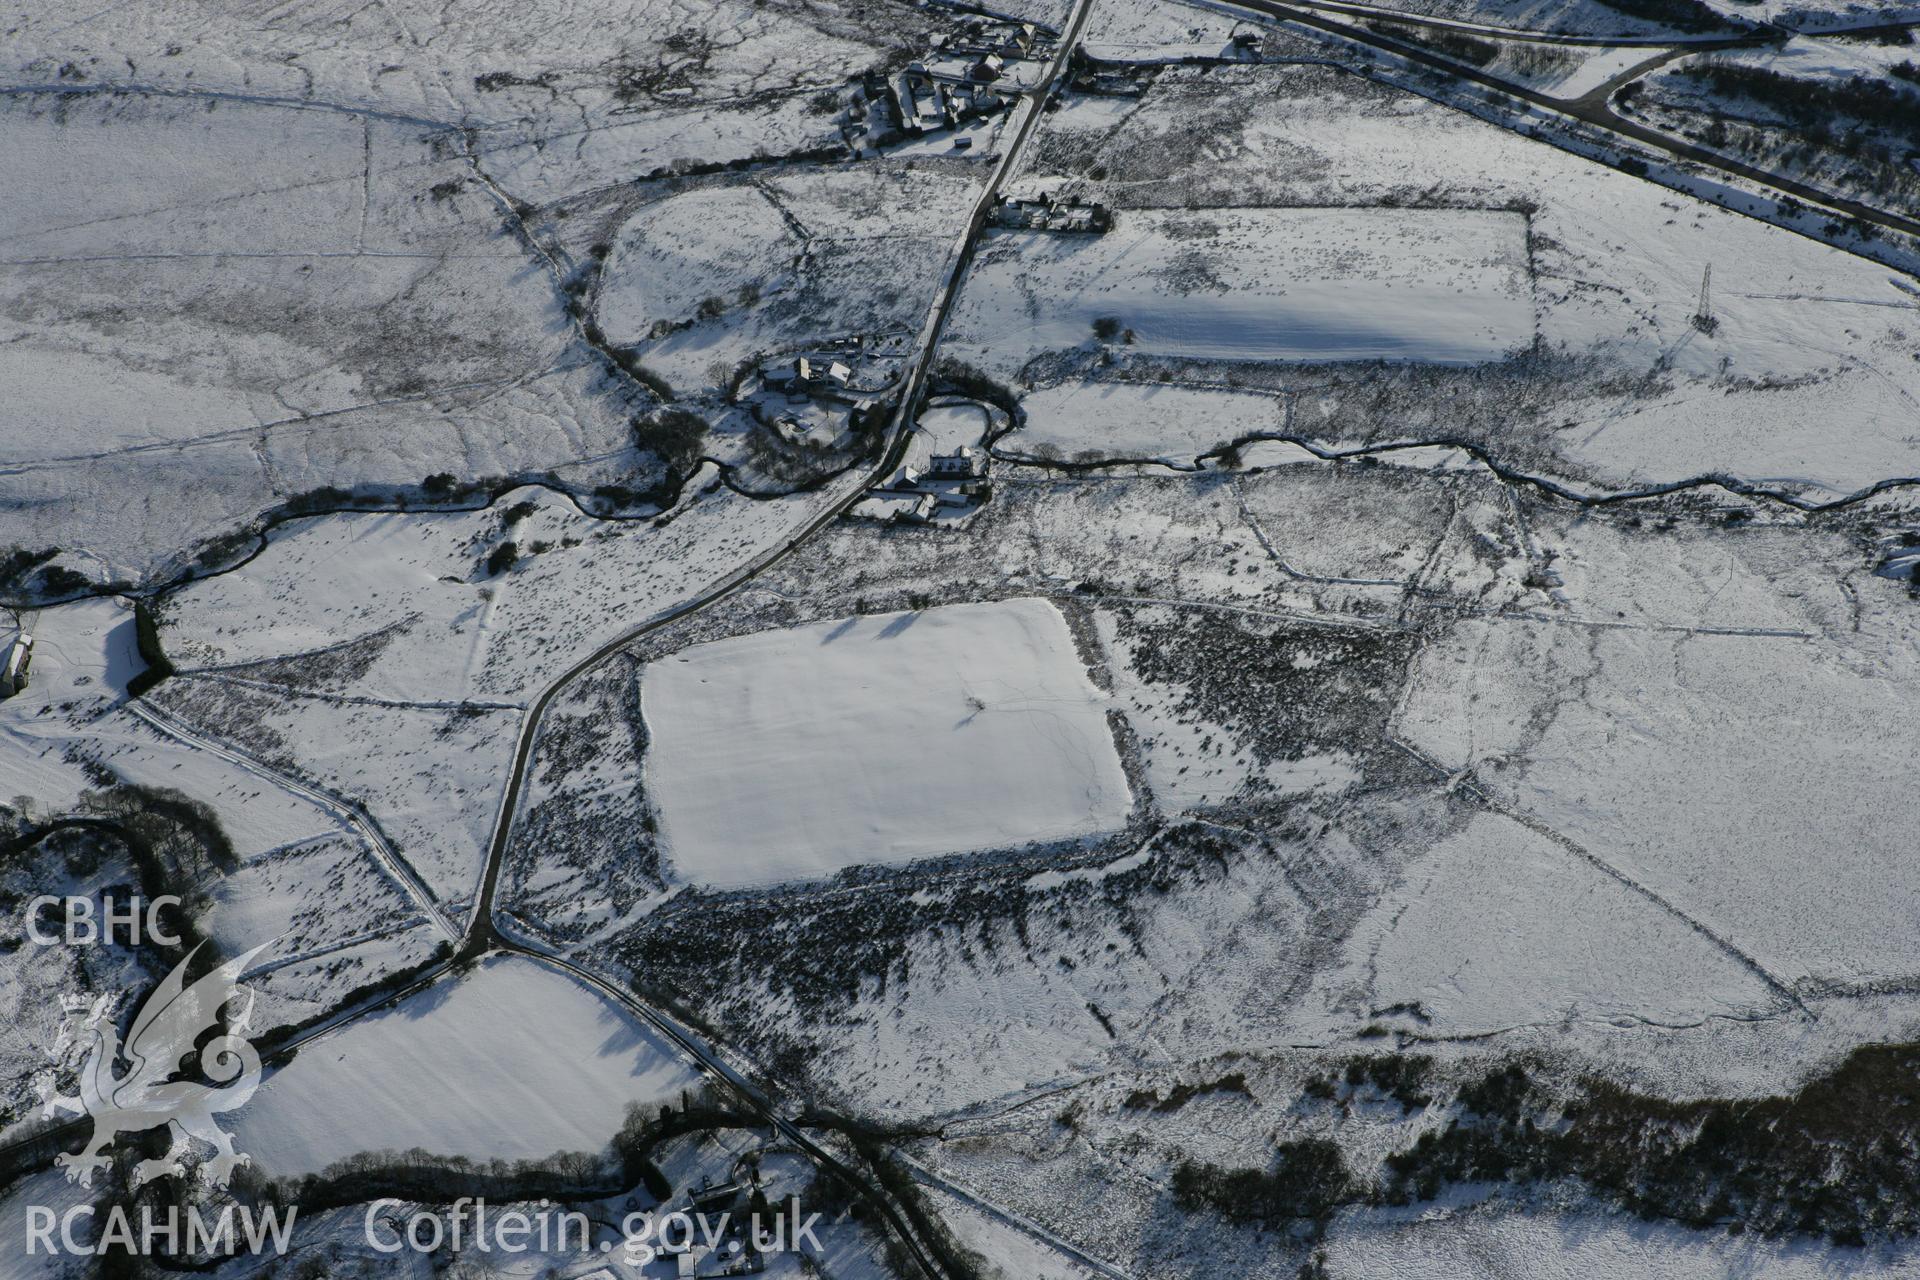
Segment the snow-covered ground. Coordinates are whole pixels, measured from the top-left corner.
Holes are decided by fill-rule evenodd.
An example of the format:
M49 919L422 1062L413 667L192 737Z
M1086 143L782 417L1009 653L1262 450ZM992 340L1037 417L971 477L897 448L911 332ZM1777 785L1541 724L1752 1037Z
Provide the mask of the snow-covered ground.
M1910 610L1898 585L1862 573L1844 592L1804 567L1784 536L1762 530L1656 565L1629 551L1618 529L1587 526L1556 542L1566 615L1537 622L1464 622L1422 652L1397 732L1451 770L1469 769L1496 800L1658 894L1783 983L1815 978L1852 986L1911 972L1920 956L1903 921L1917 908L1898 833L1915 820L1898 761L1916 665Z
M1143 457L1185 461L1236 438L1283 429L1285 415L1284 402L1274 395L1221 388L1194 388L1148 384L1069 382L1028 393L1020 403L1026 418L1021 431L998 442L1000 451L1017 456L1060 456L1070 458L1086 449L1105 457Z
M84 898L93 904L96 920L109 902L124 904L138 871L123 848L113 844L91 846L84 840L54 838L31 848L31 857L0 868L0 890L12 904L0 922L0 1076L0 1134L8 1138L41 1125L41 1098L34 1079L56 1060L73 1028L61 996L117 997L154 979L151 962L126 945L68 946L58 941L61 910L49 907L41 916L54 940L46 943L29 936L27 900L41 893ZM18 1250L0 1247L0 1258Z
M1870 28L1890 24L1920 21L1920 5L1900 0L1704 0L1710 5L1731 17L1746 21L1764 21L1796 31L1825 31Z
M1522 1025L1579 1021L1691 1025L1713 1015L1741 1017L1782 1004L1755 976L1680 919L1510 818L1481 817L1438 845L1415 871L1359 926L1349 944L1353 966L1326 980L1329 993L1344 990L1365 967L1376 1007L1418 1006L1428 1028L1449 1034L1482 1035Z
M1910 421L1920 394L1915 298L1889 269L1802 235L1708 205L1434 103L1324 67L1290 66L1164 72L1144 100L1078 97L1048 116L1028 155L1028 179L1118 204L1116 231L1100 239L1122 243L1140 219L1239 226L1245 217L1302 217L1207 206L1324 206L1331 223L1386 230L1369 254L1395 253L1424 219L1467 219L1460 206L1530 210L1501 215L1524 227L1540 345L1532 398L1526 375L1490 365L1480 385L1461 374L1461 394L1433 393L1431 380L1406 379L1404 391L1388 391L1385 378L1359 379L1344 393L1328 368L1275 369L1268 385L1300 384L1292 429L1333 442L1359 435L1481 437L1502 455L1608 487L1663 482L1722 472L1830 497L1920 469ZM970 331L973 302L964 302L948 345L990 354L1007 373L1019 368L1027 337L1068 309L1079 321L1058 345L1091 344L1090 319L1108 313L1133 326L1125 306L1101 303L1106 277L1066 269L1076 255L1105 259L1103 249L1059 248L1038 257L999 245L984 254L976 285L1005 260L990 318ZM1196 308L1231 302L1245 268L1225 253L1215 267L1227 292L1190 294ZM1714 330L1707 334L1692 324L1709 267ZM1379 292L1380 330L1392 330L1404 290ZM1047 293L1027 303L1015 267L1047 279ZM1156 261L1125 259L1127 277L1144 282ZM1444 326L1447 309L1411 311Z
M157 0L15 14L0 54L0 401L0 548L44 549L127 595L39 610L33 686L0 704L0 833L96 805L118 778L205 802L232 838L238 865L203 877L207 932L228 952L274 940L250 977L261 1031L337 1012L348 992L446 955L503 820L499 931L670 994L696 1033L791 1103L938 1128L905 1153L992 1204L931 1190L929 1207L1005 1278L1288 1276L1318 1247L1333 1277L1911 1274L1911 1252L1744 1239L1605 1217L1569 1183L1477 1189L1399 1210L1345 1208L1313 1244L1180 1206L1179 1162L1271 1168L1276 1141L1327 1136L1365 1180L1504 1061L1677 1098L1785 1094L1864 1043L1920 1037L1910 772L1920 644L1905 571L1920 554L1906 491L1816 515L1714 489L1588 507L1493 473L1473 451L1590 494L1725 473L1826 498L1920 471L1920 289L1815 238L1715 209L1383 82L1355 48L1263 24L1255 66L1235 10L1174 0L1095 0L1085 49L1154 63L1136 96L1065 91L1038 122L1014 180L1115 208L1109 235L988 232L968 271L902 464L997 435L990 500L942 529L824 519L864 486L862 457L805 494L765 499L742 408L719 398L743 368L833 344L874 397L894 390L1016 112L877 155L842 128L865 72L923 56L972 20L939 3L589 0L565 10L417 0L269 7ZM702 1074L590 986L525 956L495 956L302 1046L239 1118L240 1145L266 1174L305 1174L359 1152L414 1147L480 1161L602 1151L629 1107L679 1099ZM33 949L0 928L0 1104L20 1122L66 985L136 991L142 957ZM645 438L654 395L607 362L611 346L720 418L670 507L580 505L598 484L665 495ZM1656 35L1624 0L1379 0L1468 24ZM0 898L125 885L137 869L68 832L0 868ZM1492 69L1571 97L1650 52L1507 41ZM1817 77L1881 72L1910 48L1809 36L1723 56ZM1712 0L1734 23L1857 24L1920 11L1835 0ZM764 1145L757 1130L676 1137L655 1156L682 1189ZM416 510L307 517L206 545L323 484ZM1363 1055L1448 1077L1418 1105L1361 1096L1346 1069ZM888 1271L872 1219L840 1222L819 1271L870 1280ZM147 595L178 673L136 701L132 597ZM1279 443L1195 462L1227 441L1267 432L1344 452L1451 441L1336 463ZM484 510L419 512L441 473L500 492ZM974 363L1023 410L959 400ZM347 1211L299 1266L335 1271ZM799 1155L764 1150L781 1183L812 1184ZM601 1280L591 1256L522 1266ZM1043 1242L1050 1232L1114 1264L1088 1268ZM522 774L512 764L535 700L544 711ZM1011 9L1063 23L1066 0L1023 0Z
M925 1190L926 1199L945 1225L963 1245L976 1253L987 1264L982 1280L1100 1280L1101 1275L1045 1241L955 1195L930 1187Z
M680 391L719 391L745 360L837 339L916 331L977 194L972 182L950 170L900 168L888 170L838 168L693 190L643 207L619 229L597 297L597 314L611 341L636 346L644 362Z
M538 1159L563 1151L599 1152L619 1128L628 1104L656 1105L699 1083L700 1075L684 1059L600 995L563 973L522 958L495 958L459 979L449 980L303 1048L290 1065L271 1073L247 1107L234 1115L237 1143L262 1169L283 1176L314 1172L355 1153L415 1149L479 1159Z
M1844 39L1803 34L1764 48L1730 50L1710 56L1712 62L1763 67L1787 75L1816 79L1885 76L1890 69L1901 64L1920 64L1920 49L1913 44L1884 44L1866 39Z
M1905 850L1887 835L1914 818L1894 759L1913 666L1912 650L1878 641L1862 649L1788 637L1661 634L1633 628L1598 630L1584 640L1593 674L1582 699L1554 708L1543 729L1509 721L1495 708L1516 679L1553 698L1538 682L1563 686L1565 654L1546 633L1510 638L1471 624L1424 656L1402 732L1452 769L1473 768L1496 797L1659 893L1789 983L1813 974L1845 982L1869 982L1911 972L1920 954L1903 922L1916 909L1915 888L1901 873ZM1790 725L1791 756L1731 749L1736 744L1772 739ZM1495 695L1472 706L1471 692L1488 683Z
M1588 1277L1631 1277L1635 1280L1732 1280L1736 1277L1765 1277L1769 1280L1824 1280L1836 1276L1912 1277L1920 1274L1920 1260L1910 1248L1849 1248L1818 1241L1768 1240L1721 1231L1691 1232L1668 1225L1592 1213L1538 1214L1472 1209L1392 1219L1362 1214L1341 1221L1331 1234L1325 1250L1328 1274L1341 1280L1484 1280L1488 1277L1525 1276L1537 1280L1577 1280Z
M1495 69L1499 74L1564 99L1574 100L1598 88L1615 76L1652 57L1646 47L1594 48L1559 47L1558 51L1568 55L1564 61L1556 60L1537 70L1531 69L1520 51L1542 47L1520 44L1507 46Z
M1263 34L1271 28L1221 8L1181 3L1176 0L1120 0L1093 5L1080 47L1091 57L1115 61L1143 61L1174 60L1184 56L1219 57L1233 54L1232 39L1241 31Z
M1376 359L1468 363L1498 358L1530 343L1534 333L1525 218L1501 211L1235 210L1190 214L1127 211L1104 236L1002 230L989 235L978 252L944 349L996 372L1013 373L1037 356L1086 344L1096 321L1112 318L1121 344L1145 354L1244 360L1327 360Z
M322 109L242 101L40 95L0 100L0 160L23 193L4 218L7 266L0 274L0 389L17 408L0 433L6 468L0 541L67 548L101 576L142 574L289 495L326 485L415 484L434 471L491 474L547 468L619 447L625 416L574 373L554 287L500 223L500 208L449 150L410 124Z
M476 888L518 731L516 709L389 705L291 693L209 677L177 677L153 693L153 701L210 739L361 808L377 822L405 864L441 903L465 902Z
M1138 737L1149 783L1156 801L1169 811L1228 803L1253 791L1271 794L1338 793L1360 781L1354 758L1336 747L1303 751L1298 759L1261 758L1238 736L1196 708L1190 687L1174 680L1141 679L1136 666L1165 640L1161 635L1130 635L1119 627L1113 615L1098 615L1096 630L1110 655L1116 694ZM1298 660L1304 666L1315 665L1315 658L1303 654Z
M553 139L555 152L577 145L579 130L614 125L644 109L736 100L751 93L838 86L851 68L877 59L886 39L924 24L888 12L881 20L860 12L771 13L742 0L727 0L690 11L660 0L593 0L562 22L549 12L495 5L447 8L431 0L391 0L376 12L351 6L267 17L179 0L164 0L135 10L26 11L12 30L0 68L9 83L156 87L166 91L295 99L394 113L424 122L491 126L495 138ZM60 78L63 64L85 76Z
M169 885L171 892L207 902L197 922L230 955L271 939L275 945L256 968L261 1002L253 1025L262 1032L324 1013L345 993L424 959L441 938L340 812L242 760L182 739L163 723L142 718L124 699L124 682L138 666L131 612L115 600L94 600L39 611L28 618L36 638L32 685L0 703L0 773L7 802L40 821L60 816L126 782L172 793L206 806L235 853L238 866ZM57 987L46 978L47 948L27 947L8 990L19 1025L32 1030L35 1059L53 1044L41 1025L48 1002L58 1017ZM115 858L101 866L122 899L137 874ZM67 892L49 864L36 868L34 892ZM136 986L112 980L91 960L96 980L118 995ZM15 1066L14 1045L0 1045L4 1071ZM76 891L89 892L89 877L79 877Z
M517 198L539 204L630 181L633 177L680 166L731 162L774 150L806 151L838 144L837 106L823 109L823 97L838 103L839 85L804 87L772 99L735 100L684 106L665 104L569 128L560 120L547 129L531 130L523 123L500 125L479 134L475 148L482 166L501 187Z
M974 402L956 402L934 405L922 413L916 421L916 436L914 442L924 454L952 454L962 447L982 448L993 419L986 407ZM909 456L909 460L924 468L924 463Z
M729 887L827 875L844 867L1095 834L1123 825L1132 802L1096 689L1089 683L1064 622L1051 604L1030 599L841 620L701 645L649 665L643 677L642 702L653 742L645 772L677 879Z
M1612 5L1603 0L1368 0L1372 7L1445 19L1456 23L1525 32L1614 37L1662 37L1679 40L1691 37L1652 16L1640 16L1626 5ZM1725 28L1708 21L1709 31L1692 33L1691 38L1722 36L1743 29L1759 15L1743 0L1721 0L1715 5L1730 21ZM1814 0L1815 4L1828 3L1832 0ZM1677 6L1673 13L1684 14Z
M117 600L97 599L37 611L28 616L35 643L31 685L26 690L0 702L0 768L8 797L27 795L47 814L73 807L82 793L100 784L84 765L90 759L133 783L177 789L213 807L242 858L340 830L337 820L307 799L270 784L231 761L181 743L130 711L124 700L125 683L142 665L135 650L133 612Z
M0 55L0 163L18 194L0 217L7 248L0 287L0 390L16 410L0 430L0 545L59 546L96 579L159 577L197 547L291 496L326 486L409 486L442 471L466 478L558 472L583 492L603 483L647 487L623 449L635 404L574 339L557 286L567 263L521 241L512 220L554 201L628 200L632 182L660 171L839 149L849 80L901 42L922 47L947 17L856 5L805 15L728 0L691 12L663 3L596 0L560 23L541 12L487 5L448 9L430 0L269 15L166 1L134 10L20 12ZM895 258L909 294L933 267L909 245L866 245L857 252ZM850 313L856 268L841 260L818 273Z
M296 957L322 950L344 950L349 941L397 935L421 921L416 908L393 882L377 874L360 844L347 836L325 836L253 859L220 883L214 893L213 909L201 925L227 955L236 955L270 941L274 945L259 957L258 965L281 967Z
M228 675L317 692L359 695L404 703L515 702L578 659L721 580L731 568L766 554L835 497L835 489L773 501L748 500L701 477L688 483L686 503L668 521L604 520L583 515L570 500L536 487L508 492L485 511L436 514L343 514L293 521L275 531L266 550L240 569L195 583L171 598L163 640L180 668L221 667ZM522 558L504 574L488 575L483 562L501 542L514 540ZM511 522L504 516L524 503L532 508Z

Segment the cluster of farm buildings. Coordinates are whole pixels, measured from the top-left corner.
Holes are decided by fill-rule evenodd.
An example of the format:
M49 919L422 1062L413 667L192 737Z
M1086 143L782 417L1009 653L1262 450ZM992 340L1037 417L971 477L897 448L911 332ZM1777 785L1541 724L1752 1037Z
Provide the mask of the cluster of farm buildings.
M958 35L939 37L931 54L890 75L870 74L863 85L867 100L883 108L888 129L895 137L918 137L954 128L972 120L983 119L1008 109L1013 95L1006 90L1005 83L1016 79L1015 64L1044 58L1052 49L1055 33L1032 22L992 22L977 18ZM957 139L956 146L969 145L970 139Z

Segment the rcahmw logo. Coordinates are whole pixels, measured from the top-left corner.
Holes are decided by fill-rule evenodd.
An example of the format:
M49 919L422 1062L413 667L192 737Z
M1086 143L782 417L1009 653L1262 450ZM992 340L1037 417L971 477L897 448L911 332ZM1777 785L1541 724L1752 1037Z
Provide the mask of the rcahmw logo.
M120 1134L167 1126L173 1141L165 1155L137 1163L132 1174L135 1188L156 1177L184 1175L196 1140L214 1147L214 1154L199 1165L200 1178L211 1186L225 1187L236 1167L250 1163L212 1117L243 1105L257 1089L262 1068L258 1054L244 1035L252 1009L251 992L245 1009L231 1018L228 1029L195 1050L203 1034L217 1029L222 1009L239 995L238 976L268 944L262 944L190 983L185 975L199 947L192 949L145 1000L133 1019L124 1046L110 1014L111 998L62 997L68 1015L80 1015L77 1032L72 1022L63 1028L52 1055L60 1067L77 1063L78 1093L71 1095L57 1093L57 1070L44 1071L36 1082L47 1118L62 1112L91 1119L92 1137L79 1153L62 1153L54 1159L71 1180L90 1187L94 1173L112 1163L106 1153ZM196 1054L199 1071L212 1083L174 1078L185 1058ZM126 1071L115 1070L124 1058Z
M191 949L141 1003L122 1038L113 1011L115 995L63 995L66 1021L49 1055L52 1065L35 1079L44 1118L66 1115L91 1121L91 1133L82 1148L53 1157L70 1181L90 1188L96 1173L113 1165L109 1153L121 1135L166 1128L172 1139L164 1155L135 1162L129 1180L133 1189L160 1178L185 1177L192 1168L208 1187L226 1188L235 1170L251 1162L214 1118L246 1104L260 1084L261 1058L247 1037L254 997L239 986L239 977L272 943L268 941L190 981L188 973L204 943ZM45 1205L27 1205L27 1253L101 1253L109 1250L231 1253L237 1246L284 1253L298 1208L260 1209L228 1203L216 1213L193 1205L157 1210L142 1205L137 1219L117 1202L104 1208L84 1203L59 1212ZM77 946L112 940L121 925L133 940L179 943L161 930L158 911L176 898L95 913L88 898L40 899L29 905L28 933L40 943L62 940L39 929L41 912L48 903L66 903L65 940Z
M26 1218L27 1254L101 1255L116 1250L145 1256L172 1255L229 1256L243 1246L249 1253L287 1253L298 1207L252 1209L247 1206L223 1205L217 1213L203 1212L197 1204L183 1210L176 1204L157 1214L151 1206L142 1206L138 1214L130 1214L124 1205L111 1205L102 1216L94 1205L82 1204L60 1213L45 1205L28 1205ZM98 1235L89 1241L86 1228L97 1219L102 1223Z
M122 906L110 895L104 896L97 912L92 898L80 895L39 895L27 902L24 932L36 943L45 947L63 941L69 945L113 944L117 941L136 948L143 940L165 946L181 946L181 938L163 928L161 911L180 908L181 898L162 894L144 902L135 897ZM52 923L43 919L53 907L61 908L62 916L59 933L49 932Z

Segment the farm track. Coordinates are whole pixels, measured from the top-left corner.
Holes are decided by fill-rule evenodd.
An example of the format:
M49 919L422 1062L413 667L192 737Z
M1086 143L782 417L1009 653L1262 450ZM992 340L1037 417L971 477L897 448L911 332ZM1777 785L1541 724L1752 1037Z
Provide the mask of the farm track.
M130 711L159 733L224 760L318 806L366 843L380 864L414 905L448 940L459 939L460 933L409 862L395 849L361 805L345 797L291 777L234 748L226 746L185 725L146 699L133 699L127 704Z
M1006 179L1013 173L1035 126L1071 64L1071 53L1084 27L1093 0L1078 0L1046 74L1028 97L1028 107L970 214L920 336L919 345L896 407L889 438L877 464L843 495L777 547L730 574L703 595L634 628L574 664L541 691L525 717L478 892L459 956L470 957L498 950L520 954L564 970L613 999L729 1085L760 1116L819 1165L833 1170L877 1209L928 1276L941 1280L953 1272L937 1248L928 1244L887 1191L822 1148L781 1112L778 1104L692 1032L622 987L568 958L537 950L505 935L493 917L500 873L511 838L519 799L544 712L572 681L645 635L704 610L745 587L841 517L896 466L912 432L918 399L929 378L937 348L977 243Z
M878 464L863 475L836 477L848 489L776 547L728 574L702 595L642 623L570 666L544 688L526 711L474 905L463 929L457 931L410 869L381 857L431 919L460 943L456 953L398 989L343 1010L277 1048L268 1059L283 1061L299 1048L434 984L453 973L457 965L490 953L514 953L567 973L620 1005L737 1092L766 1122L820 1165L840 1175L877 1209L930 1277L949 1275L887 1192L815 1142L742 1072L677 1020L646 1003L631 991L570 959L518 941L499 930L494 914L500 869L509 848L521 791L547 708L574 681L638 639L717 604L759 578L837 520L895 466L913 429L914 406L931 372L937 347L998 191L1015 167L1084 27L1092 0L1078 0L1052 63L972 212L929 316ZM1222 6L1316 27L1653 147L1879 226L1920 236L1920 222L1866 206L1690 145L1616 115L1607 102L1613 89L1672 59L1701 51L1770 43L1772 35L1695 41L1555 36L1428 18L1333 0L1219 0ZM1319 11L1378 18L1392 23L1539 43L1667 48L1576 99L1559 99L1319 15ZM1507 474L1474 446L1442 441L1468 451L1501 476L1589 506L1712 486L1787 503L1807 511L1834 509L1919 480L1893 478L1829 503L1813 503L1716 476L1621 494L1581 495L1542 478ZM370 817L350 801L317 792L206 740L136 701L132 708L162 731L209 750L311 798L347 820L377 851L392 852ZM1029 1224L939 1179L934 1183L1113 1277L1120 1273ZM0 1148L0 1156L78 1129L76 1121ZM1408 442L1353 454L1428 447L1428 442ZM1303 441L1293 441L1331 461L1340 460ZM1332 579L1385 587L1394 583ZM240 101L274 101L222 94ZM70 92L52 86L30 91Z
M947 273L922 330L918 346L879 461L838 496L778 546L731 572L697 598L654 616L571 665L545 687L526 710L474 905L463 930L455 932L441 909L357 805L318 792L213 743L135 699L131 707L158 730L229 759L315 801L359 831L428 917L460 942L455 952L399 989L339 1013L275 1049L268 1060L283 1061L300 1047L438 982L465 963L493 953L518 954L562 970L608 997L659 1033L740 1096L753 1111L818 1164L835 1172L878 1212L928 1277L944 1280L958 1272L937 1244L929 1243L911 1207L903 1208L885 1188L822 1147L741 1071L687 1029L628 990L570 959L538 950L500 932L493 914L500 869L511 840L518 804L545 711L573 681L637 639L724 600L788 556L845 513L896 466L912 430L917 400L930 375L935 353L979 237L1003 186L1070 64L1070 54L1086 22L1092 0L1078 0L1044 78L1027 96L1028 107L1009 139L950 256ZM36 1154L78 1129L78 1120L0 1146L0 1158Z

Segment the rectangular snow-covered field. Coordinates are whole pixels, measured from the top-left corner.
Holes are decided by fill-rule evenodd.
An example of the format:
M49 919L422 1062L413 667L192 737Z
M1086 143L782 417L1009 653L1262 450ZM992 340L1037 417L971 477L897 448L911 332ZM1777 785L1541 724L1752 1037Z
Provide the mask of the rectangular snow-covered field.
M1011 373L1038 355L1091 342L1095 321L1111 320L1116 343L1140 353L1202 359L1305 361L1376 359L1463 364L1497 359L1532 342L1535 324L1525 214L1507 211L1376 208L1271 208L1121 212L1113 230L1104 235L1003 231L989 235L967 282L946 347L947 353Z
M1050 448L1070 457L1092 449L1105 457L1141 457L1188 461L1220 444L1264 432L1277 434L1284 425L1284 401L1272 394L1213 388L1193 388L1155 384L1071 381L1027 394L1020 403L1026 417L1024 428L1001 442L1000 448L1015 455L1035 453Z
M264 1081L257 1095L237 1115L236 1142L263 1171L282 1177L318 1171L338 1160L363 1152L414 1148L477 1159L538 1159L560 1151L598 1151L618 1132L628 1103L656 1104L699 1082L691 1063L595 991L566 974L520 957L495 957L465 976L410 997L315 1043Z
M825 622L698 645L648 666L642 678L642 704L652 739L646 774L675 873L686 881L731 887L823 876L848 866L1089 835L1124 825L1132 798L1105 719L1105 699L1088 679L1062 616L1044 600L1024 599Z

